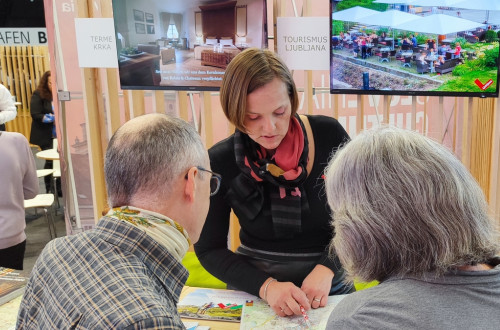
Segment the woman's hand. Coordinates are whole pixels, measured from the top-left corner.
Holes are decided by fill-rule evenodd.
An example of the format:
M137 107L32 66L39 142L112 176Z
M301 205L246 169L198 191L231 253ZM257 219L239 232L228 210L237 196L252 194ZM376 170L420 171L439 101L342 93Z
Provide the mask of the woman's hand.
M266 300L275 313L281 317L293 315L302 315L300 308L301 304L305 310L310 310L310 305L305 293L291 282L279 282L274 280L267 285L266 297L262 297L263 289L266 285L268 281L265 281L261 289L261 297Z
M332 270L322 265L317 265L309 274L304 280L301 287L302 291L306 294L312 308L317 308L326 306L328 301L328 297L331 287L332 281L334 274Z

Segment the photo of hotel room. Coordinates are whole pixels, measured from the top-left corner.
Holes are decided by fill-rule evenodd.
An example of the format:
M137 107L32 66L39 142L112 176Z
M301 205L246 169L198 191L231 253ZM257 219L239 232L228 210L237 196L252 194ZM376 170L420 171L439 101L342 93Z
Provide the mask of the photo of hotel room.
M234 56L248 47L267 48L266 11L265 0L239 0L235 1L205 0L113 0L113 5L119 63L120 80L122 89L183 89L218 90L225 68Z

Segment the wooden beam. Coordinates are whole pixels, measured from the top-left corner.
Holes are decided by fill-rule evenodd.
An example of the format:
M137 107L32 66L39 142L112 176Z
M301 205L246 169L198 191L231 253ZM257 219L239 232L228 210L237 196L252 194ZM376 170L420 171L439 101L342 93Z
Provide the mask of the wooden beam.
M201 100L202 109L203 117L205 123L204 127L205 133L205 142L207 149L214 145L214 137L213 133L214 127L213 128L212 103L212 97L210 92L201 92L200 96Z
M185 91L181 91L177 92L178 105L179 113L180 118L181 118L186 121L189 121L188 108L188 99L187 92Z
M86 127L87 132L90 167L92 194L94 209L94 220L97 222L102 215L102 211L107 210L107 198L105 189L104 170L104 154L102 130L102 124L101 115L99 108L99 102L101 90L97 81L98 74L97 69L85 68L82 71L82 82L84 94L85 114L87 124ZM92 5L86 1L77 1L78 11L78 16L85 18L89 16L89 8L92 8Z
M145 114L145 95L143 90L133 90L131 94L132 94L132 108L133 116L134 118Z

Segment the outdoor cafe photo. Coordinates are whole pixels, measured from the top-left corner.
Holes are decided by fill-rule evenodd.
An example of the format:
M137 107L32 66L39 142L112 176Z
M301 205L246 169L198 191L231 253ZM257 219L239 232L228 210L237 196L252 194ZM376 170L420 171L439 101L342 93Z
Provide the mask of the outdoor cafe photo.
M356 6L352 1L332 2L331 19L331 89L346 90L410 91L463 92L480 92L491 86L497 86L500 26L500 2L483 0L470 1L458 0L375 0L366 7ZM483 84L477 82L489 82L487 87Z

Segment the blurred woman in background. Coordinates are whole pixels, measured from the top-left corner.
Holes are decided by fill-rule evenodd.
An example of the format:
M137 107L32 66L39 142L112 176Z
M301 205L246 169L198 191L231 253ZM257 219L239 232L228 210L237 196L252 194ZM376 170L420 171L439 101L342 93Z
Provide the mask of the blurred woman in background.
M30 104L30 111L32 119L31 133L30 138L30 143L39 146L41 150L45 150L53 148L53 138L55 138L54 114L52 102L53 98L52 95L51 72L47 71L42 76L37 87L32 96ZM44 178L45 182L46 192L50 192L52 176L45 176ZM53 165L53 160L46 160L44 168L47 169L51 169ZM61 191L58 187L57 192Z

